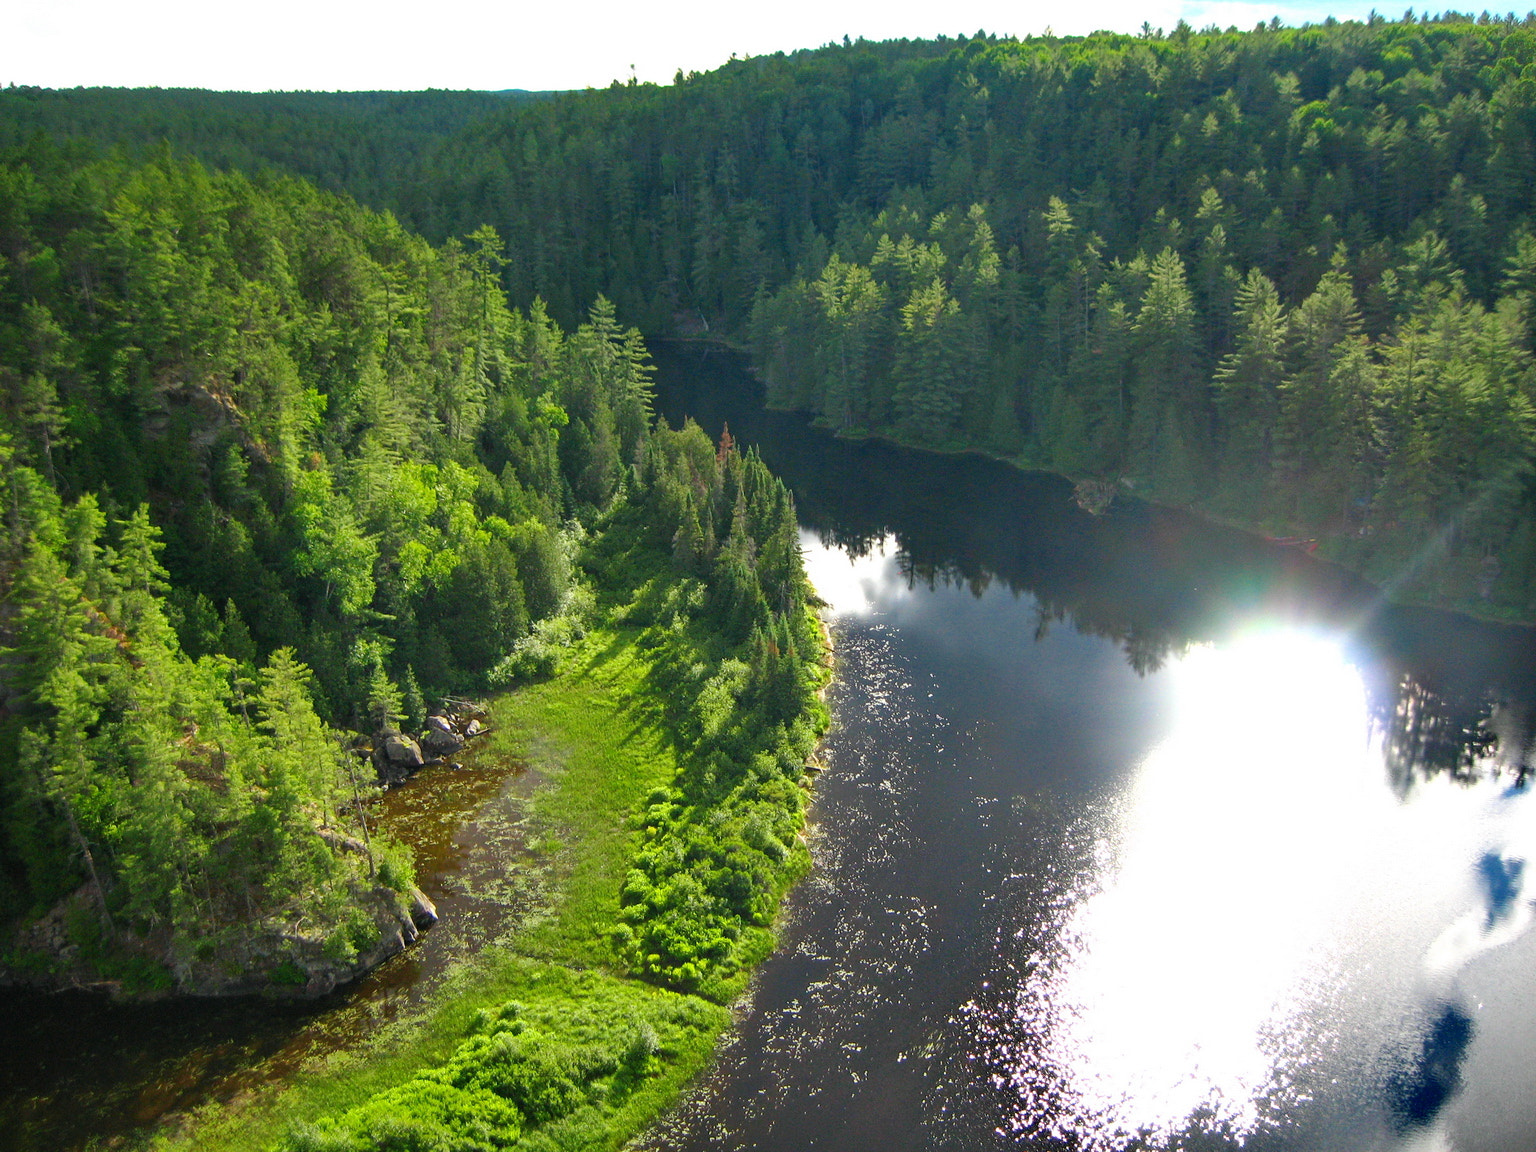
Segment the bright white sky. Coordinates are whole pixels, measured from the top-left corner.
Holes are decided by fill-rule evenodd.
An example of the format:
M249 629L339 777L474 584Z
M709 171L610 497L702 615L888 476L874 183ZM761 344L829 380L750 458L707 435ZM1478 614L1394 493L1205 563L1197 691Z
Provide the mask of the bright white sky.
M570 5L522 0L270 0L259 5L216 0L0 0L0 82L48 86L148 86L251 90L559 89L604 86L617 77L669 83L677 69L706 72L737 55L759 55L820 45L846 36L874 39L970 34L977 30L1022 36L1052 28L1060 35L1105 28L1134 32L1145 21L1170 29L1181 16L1197 28L1210 24L1248 28L1277 14L1288 25L1325 17L1364 18L1371 0L1341 0L1333 6L1312 0L1280 4L1225 0L1103 0L1060 7L1031 0L954 0L948 4L911 0L772 0L761 7L722 0L582 0Z

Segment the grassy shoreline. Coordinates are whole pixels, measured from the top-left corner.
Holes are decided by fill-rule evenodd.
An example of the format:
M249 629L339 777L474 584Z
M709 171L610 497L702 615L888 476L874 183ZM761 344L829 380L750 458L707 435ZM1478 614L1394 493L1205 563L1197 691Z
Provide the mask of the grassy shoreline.
M681 766L676 746L662 726L661 709L646 681L650 666L635 627L594 628L565 658L554 679L513 690L492 701L496 751L514 754L548 779L533 798L534 847L550 870L553 898L547 910L524 926L505 949L489 950L451 973L417 1014L386 1026L359 1049L327 1055L302 1068L286 1083L229 1105L209 1105L186 1129L158 1134L151 1147L217 1151L275 1147L329 1118L360 1109L455 1059L455 1054L512 1000L554 1036L579 1016L607 1013L620 1034L606 1039L622 1046L638 1019L659 1037L658 1049L621 1101L538 1128L539 1148L617 1149L653 1122L711 1060L731 1016L729 1008L698 995L664 990L626 974L607 930L619 913L620 891L638 840L632 816L654 790L671 785ZM592 1024L588 1042L603 1028Z

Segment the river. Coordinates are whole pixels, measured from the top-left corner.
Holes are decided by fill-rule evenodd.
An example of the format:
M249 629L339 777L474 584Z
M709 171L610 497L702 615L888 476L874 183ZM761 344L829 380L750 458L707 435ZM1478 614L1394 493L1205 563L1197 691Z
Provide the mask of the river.
M839 662L812 839L816 871L792 898L787 929L717 1070L646 1144L649 1149L1288 1149L1528 1152L1536 1142L1536 961L1527 860L1536 859L1536 802L1524 786L1536 668L1531 632L1384 604L1368 585L1286 548L1122 499L1101 519L1080 513L1065 482L973 457L935 457L879 443L838 443L794 415L762 412L736 358L718 349L674 344L660 349L663 413L754 444L797 494L809 569L831 616Z
M811 835L815 872L791 897L780 950L764 964L719 1066L643 1144L652 1150L1233 1149L1527 1152L1536 1145L1536 952L1527 861L1536 859L1536 809L1524 785L1536 688L1532 632L1383 604L1369 585L1286 548L1123 498L1097 519L1077 510L1066 482L988 461L833 440L796 415L764 412L737 356L707 345L659 345L659 410L674 424L691 415L716 436L725 423L795 489L808 563L836 636L838 665ZM412 840L444 919L416 948L322 1005L111 1006L93 1000L6 995L7 1044L0 1053L0 1146L55 1150L141 1132L203 1102L261 1089L316 1051L349 1045L412 1007L449 962L509 933L537 895L507 884L530 780L507 763L484 763L390 793L385 820Z

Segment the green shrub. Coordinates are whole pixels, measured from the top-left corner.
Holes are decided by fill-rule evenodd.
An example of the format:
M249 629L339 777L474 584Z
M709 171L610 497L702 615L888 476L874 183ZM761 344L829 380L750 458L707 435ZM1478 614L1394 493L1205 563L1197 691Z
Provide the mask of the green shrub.
M739 989L761 942L747 930L769 926L783 894L808 864L799 840L804 821L802 769L829 717L817 694L826 677L820 634L795 542L793 502L756 457L709 444L696 425L677 432L660 431L652 441L636 500L649 517L618 514L584 559L617 618L644 627L638 643L651 662L647 685L685 762L672 790L654 790L630 821L638 836L633 863L619 890L620 913L607 938L636 974L680 989L729 996Z
M503 1148L612 1146L626 1132L625 1101L663 1073L671 1063L709 1043L724 1022L723 1013L704 1004L598 975L533 965L527 997L477 1011L465 1036L446 1061L380 1093L340 1115L292 1127L280 1145L282 1152L483 1152Z
M376 874L380 883L397 892L407 893L414 889L416 882L413 859L409 847L399 842L383 839L376 839L372 846L376 867Z
M288 987L304 985L308 979L303 969L292 958L288 958L273 969L270 975L271 981L275 984Z

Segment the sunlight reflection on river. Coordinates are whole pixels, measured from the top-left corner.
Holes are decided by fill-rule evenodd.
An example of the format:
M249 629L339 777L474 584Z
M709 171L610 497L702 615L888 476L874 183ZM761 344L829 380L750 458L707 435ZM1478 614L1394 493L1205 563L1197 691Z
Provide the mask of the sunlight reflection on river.
M1518 885L1535 814L1524 793L1511 794L1495 779L1467 788L1438 776L1401 798L1389 789L1381 742L1373 735L1361 676L1335 639L1277 630L1195 650L1160 673L1173 687L1173 732L1143 761L1095 830L1094 859L1069 910L1036 956L1012 1006L1017 1020L1039 1038L1031 1044L999 1043L999 1082L1019 1093L1012 1125L1019 1132L1044 1129L1084 1147L1171 1146L1193 1130L1237 1140L1296 1121L1296 1112L1323 1094L1378 1098L1383 1126L1423 1131L1454 1084L1476 1006L1465 1003L1456 978L1475 954L1518 937L1531 917ZM1409 1038L1423 1018L1434 1029L1449 1012L1461 1047L1420 1060ZM1516 891L1492 891L1489 874Z
M1532 920L1524 863L1536 848L1536 808L1491 759L1473 768L1471 785L1436 774L1395 791L1362 674L1343 637L1288 627L1250 625L1245 632L1188 651L1148 677L1160 683L1168 728L1149 753L1074 821L1062 850L1061 895L1045 922L1027 917L999 937L1003 979L986 982L951 1021L968 1035L970 1069L987 1068L1002 1100L999 1136L1097 1149L1243 1145L1277 1135L1284 1147L1499 1147L1456 1135L1476 1124L1450 1106L1479 1057L1483 983L1468 975L1484 955L1522 937ZM896 616L913 592L889 539L857 559L805 537L809 574L834 619ZM1481 1057L1497 1069L1511 1053Z

